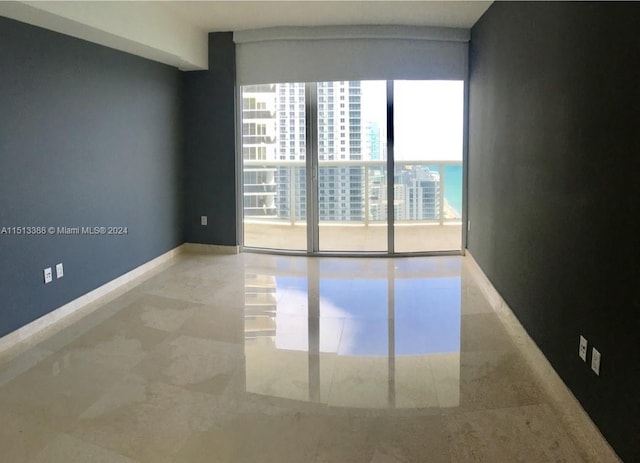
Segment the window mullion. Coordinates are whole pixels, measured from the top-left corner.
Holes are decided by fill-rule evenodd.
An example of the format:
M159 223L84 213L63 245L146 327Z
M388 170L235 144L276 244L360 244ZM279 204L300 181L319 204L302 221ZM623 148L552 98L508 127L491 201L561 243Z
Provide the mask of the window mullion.
M317 104L316 100L317 92L317 88L316 83L305 83L305 102L306 124L305 131L306 159L307 211L307 251L313 253L317 253L319 249L319 236L318 224L319 220L318 203L318 165L317 120Z
M395 247L394 241L395 231L394 222L395 218L394 214L395 210L394 204L395 204L394 190L395 176L394 149L394 81L388 79L387 84L387 174L387 207L388 247L387 252L393 255Z

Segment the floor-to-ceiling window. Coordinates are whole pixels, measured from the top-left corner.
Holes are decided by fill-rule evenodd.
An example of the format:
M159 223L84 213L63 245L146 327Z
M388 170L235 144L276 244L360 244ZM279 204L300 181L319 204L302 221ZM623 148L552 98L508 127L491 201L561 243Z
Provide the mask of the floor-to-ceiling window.
M252 248L314 252L393 253L447 251L460 251L462 243L462 161L463 81L328 81L315 83L283 83L243 86L242 91L243 245ZM395 172L391 179L386 173L390 171Z
M462 185L464 100L468 55L469 29L392 26L279 27L235 32L236 54L236 79L239 91L238 132L239 161L238 195L240 242L246 248L317 254L365 254L459 253L463 247L464 214Z
M242 113L243 213L244 246L260 248L303 251L307 249L306 150L305 83L281 83L244 86L242 90Z
M317 140L318 180L316 185L318 193L318 251L362 251L366 252L387 251L387 218L381 206L381 190L386 189L386 145L386 81L334 81L317 83Z
M394 251L399 252L444 251L460 249L462 236L462 182L464 87L462 81L395 81L393 89L394 115L394 190L395 194L394 213Z

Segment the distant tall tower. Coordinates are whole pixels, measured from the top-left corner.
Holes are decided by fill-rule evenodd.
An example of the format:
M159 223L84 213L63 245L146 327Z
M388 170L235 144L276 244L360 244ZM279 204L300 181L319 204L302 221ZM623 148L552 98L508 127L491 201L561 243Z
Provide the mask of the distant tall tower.
M319 189L319 217L321 221L360 221L364 219L363 174L362 167L354 166L341 166L340 162L362 160L361 95L360 81L318 82L318 151L320 166L318 175ZM336 161L330 166L322 166L322 161Z
M365 142L365 155L368 160L383 160L382 155L380 141L380 128L378 123L374 121L368 121L365 126L366 135Z
M277 192L276 201L277 215L279 219L306 220L306 179L304 163L306 156L305 97L305 83L281 83L276 85L277 101L276 105L277 111L276 128L277 136L277 161L284 161L295 162L299 165L282 166L278 167L276 175Z

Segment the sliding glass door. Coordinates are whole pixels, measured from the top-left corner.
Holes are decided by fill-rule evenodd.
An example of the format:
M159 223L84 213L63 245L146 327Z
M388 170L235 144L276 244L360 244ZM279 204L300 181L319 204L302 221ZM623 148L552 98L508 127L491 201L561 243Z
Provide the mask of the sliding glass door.
M317 119L318 197L319 251L387 252L387 217L381 205L382 193L386 186L386 81L337 81L333 82L321 82L317 84Z
M304 83L283 83L277 84L242 86L242 152L243 174L243 215L244 245L249 247L273 249L303 251L307 250L306 151L306 100Z
M245 247L315 253L401 253L459 251L462 246L462 162L463 81L330 81L314 83L286 83L244 86L242 90L243 243Z
M462 178L464 89L462 81L394 81L394 88L394 248L397 253L457 250L461 248L462 232Z

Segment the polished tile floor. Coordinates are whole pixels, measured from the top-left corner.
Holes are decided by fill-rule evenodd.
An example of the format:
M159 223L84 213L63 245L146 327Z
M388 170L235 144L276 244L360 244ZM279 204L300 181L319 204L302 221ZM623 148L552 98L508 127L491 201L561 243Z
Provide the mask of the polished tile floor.
M8 462L220 463L263 462L399 463L404 462L453 463L567 462L574 463L597 461L578 429L563 420L546 379L539 374L480 290L476 276L463 257L406 258L402 259L305 258L249 254L227 256L195 255L180 255L172 264L73 324L20 352L0 357L0 460Z

